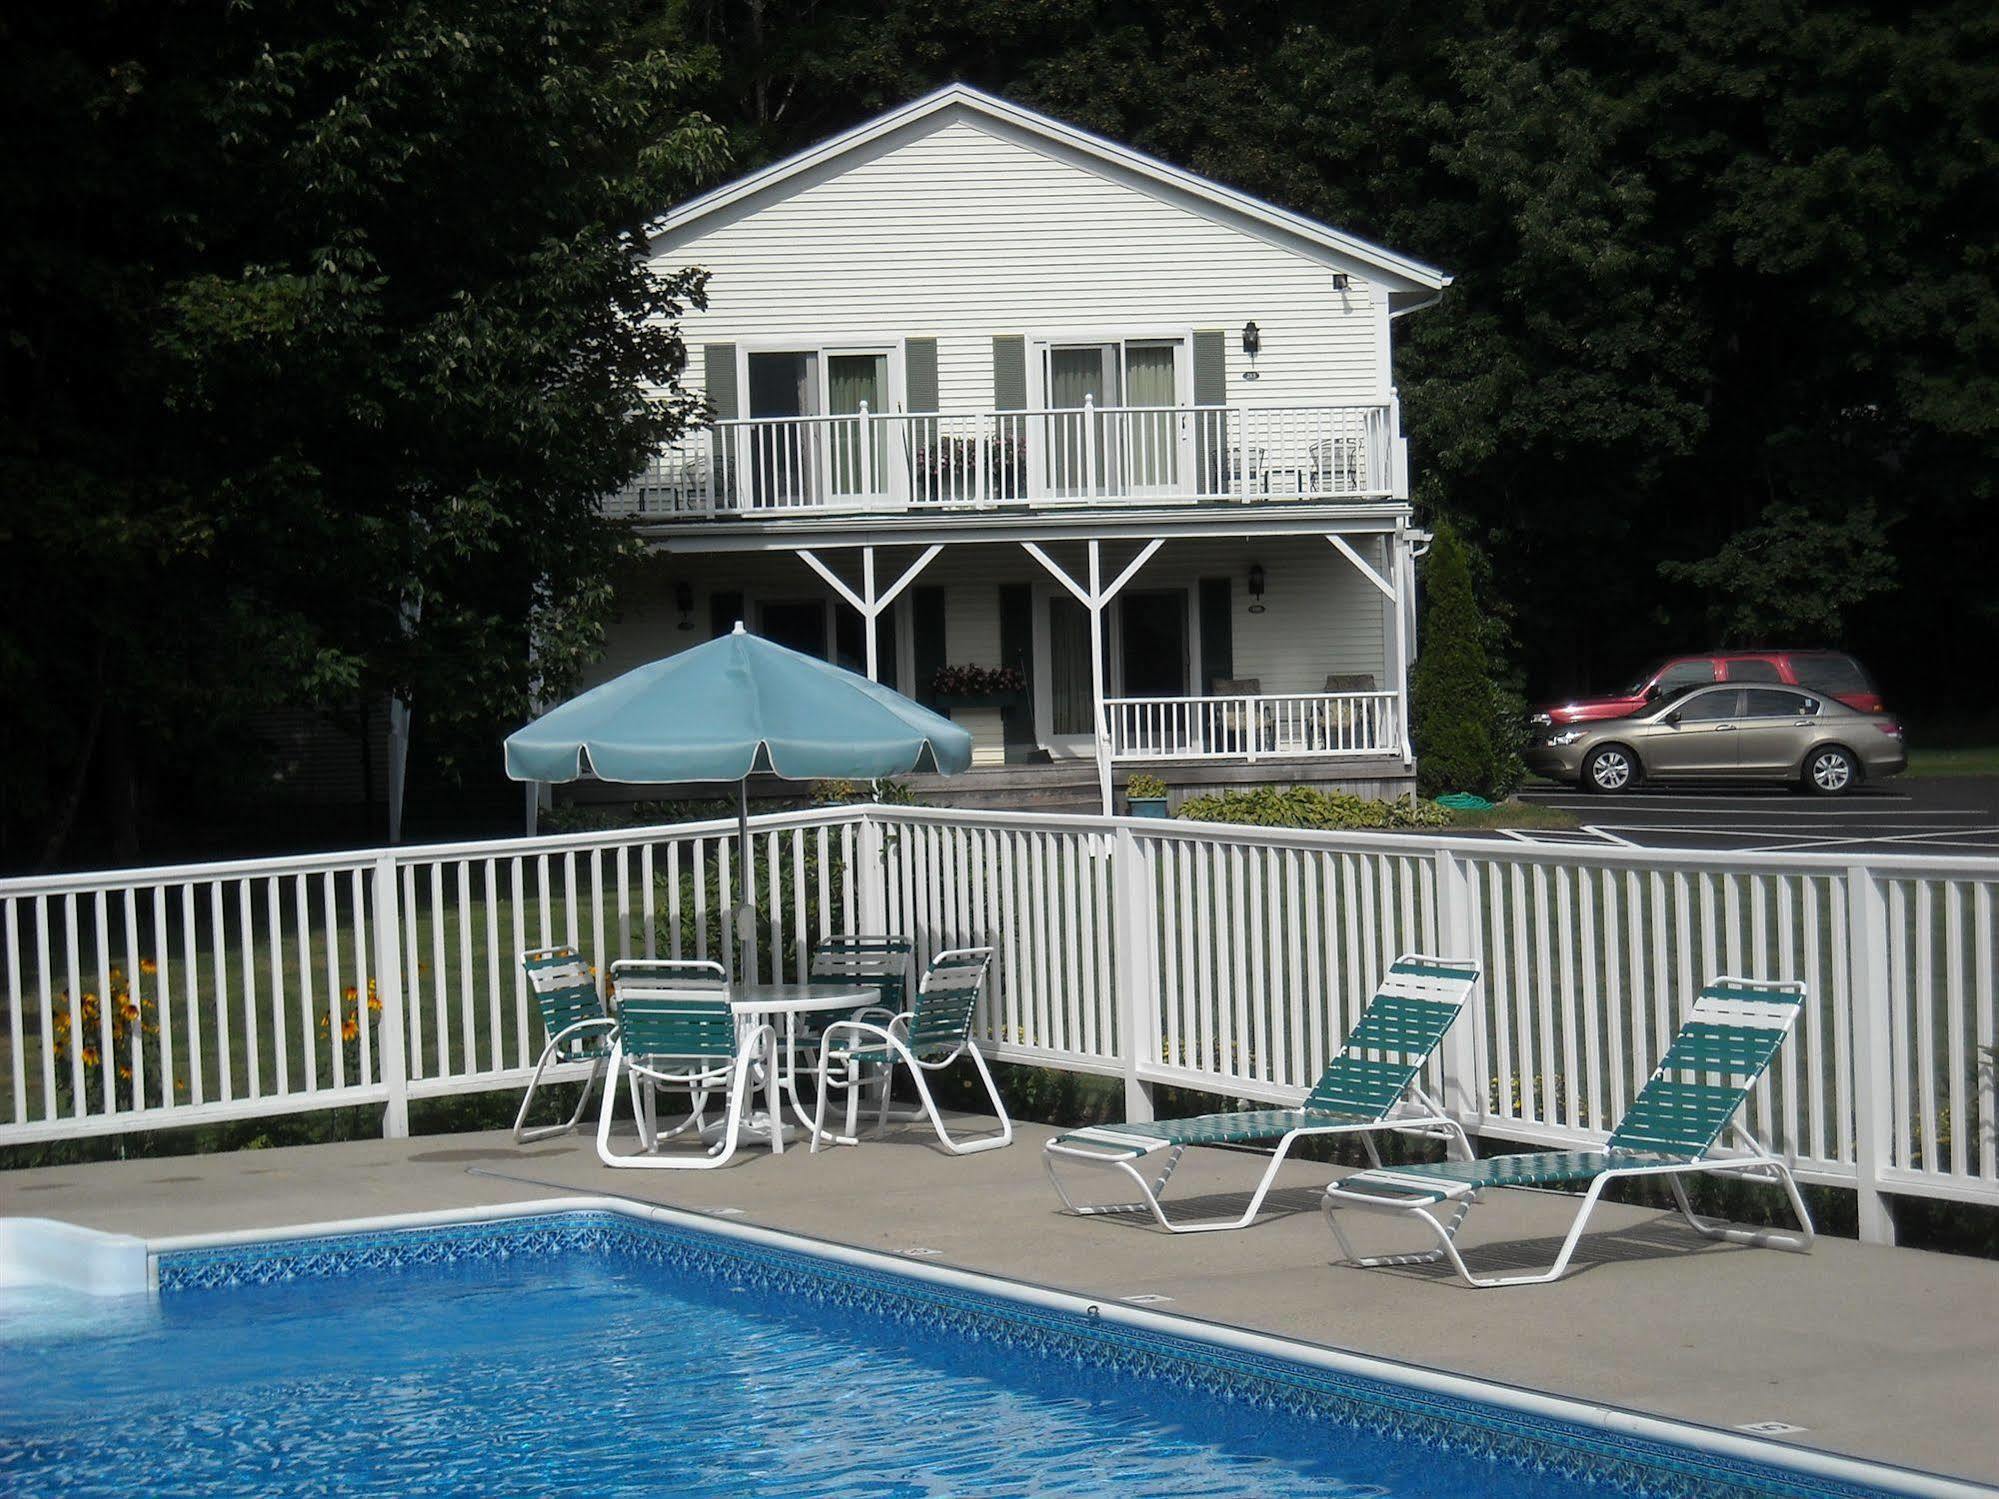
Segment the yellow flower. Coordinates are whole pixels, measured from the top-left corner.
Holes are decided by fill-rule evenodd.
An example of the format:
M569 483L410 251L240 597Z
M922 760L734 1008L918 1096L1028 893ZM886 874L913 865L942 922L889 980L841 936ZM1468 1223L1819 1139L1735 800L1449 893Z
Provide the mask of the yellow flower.
M140 1009L128 999L121 1010L122 1017L129 1022L138 1020L140 1016Z
M358 991L355 986L349 985L344 988L342 992L342 997L344 1001L350 1004L354 1002L358 996Z
M99 1060L99 1053L95 1047L86 1045L82 1050L82 1059L86 1065L95 1066Z
M358 1019L350 1015L344 1022L342 1028L343 1040L352 1041L359 1035Z
M371 992L368 1002L368 1008L371 1013L379 1013L382 1007L380 999Z
M139 971L142 975L151 976L158 974L158 964L153 958L142 958L138 965Z

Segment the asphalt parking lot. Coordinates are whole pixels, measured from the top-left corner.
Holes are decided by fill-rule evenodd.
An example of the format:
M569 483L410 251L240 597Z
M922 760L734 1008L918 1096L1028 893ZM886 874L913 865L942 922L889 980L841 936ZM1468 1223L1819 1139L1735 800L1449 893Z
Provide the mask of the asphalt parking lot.
M1508 830L1505 836L1531 841L1686 849L1732 849L1744 852L1921 853L1974 856L1999 854L1999 777L1897 778L1830 800L1765 786L1641 788L1621 796L1597 796L1543 782L1532 783L1519 792L1520 800L1560 808L1578 817L1583 825L1575 831Z

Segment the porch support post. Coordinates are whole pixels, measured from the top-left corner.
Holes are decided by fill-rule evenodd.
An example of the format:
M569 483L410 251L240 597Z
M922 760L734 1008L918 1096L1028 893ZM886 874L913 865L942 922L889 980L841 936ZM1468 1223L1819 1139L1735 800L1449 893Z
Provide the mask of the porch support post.
M1107 817L1113 814L1110 745L1105 716L1105 686L1103 664L1103 626L1102 613L1105 602L1101 577L1101 542L1093 538L1088 544L1093 714L1097 744L1098 774L1102 812Z
M857 593L827 564L809 549L799 548L797 554L847 603L862 615L866 639L866 670L870 680L879 681L878 640L877 622L879 617L941 551L943 544L933 544L926 549L886 592L876 592L875 549L871 546L862 547L863 577L861 592Z
M1387 540L1391 576L1396 586L1390 595L1393 618L1398 727L1401 753L1405 766L1412 765L1414 759L1409 717L1409 672L1410 668L1408 599L1405 593L1405 581L1408 577L1406 528L1399 522L1393 537Z
M863 595L871 604L863 612L866 674L869 680L879 682L877 621L879 611L873 602L876 595L875 554L873 546L863 547Z
M1111 816L1111 745L1105 713L1106 687L1103 664L1103 610L1163 545L1164 538L1151 538L1108 586L1103 583L1100 539L1088 540L1088 587L1071 578L1037 543L1021 542L1023 547L1090 612L1093 706L1101 804L1104 816Z

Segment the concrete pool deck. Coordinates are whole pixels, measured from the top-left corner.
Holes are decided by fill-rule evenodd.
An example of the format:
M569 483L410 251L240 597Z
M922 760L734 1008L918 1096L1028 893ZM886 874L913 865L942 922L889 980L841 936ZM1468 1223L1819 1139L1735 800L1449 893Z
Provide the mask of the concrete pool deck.
M741 1209L739 1220L886 1253L933 1250L926 1260L1103 1298L1164 1297L1157 1309L1725 1428L1772 1420L1805 1428L1785 1441L1999 1484L1999 1263L1821 1238L1809 1255L1709 1243L1659 1211L1605 1205L1566 1280L1546 1286L1474 1291L1432 1269L1362 1270L1334 1264L1337 1248L1315 1209L1328 1167L1287 1164L1263 1222L1242 1232L1172 1237L1136 1221L1064 1216L1041 1169L1045 1126L1018 1125L1013 1147L968 1157L947 1157L916 1127L830 1153L746 1151L716 1172L612 1171L597 1161L592 1140L578 1136L517 1147L505 1133L459 1134L0 1172L0 1215L46 1217L148 1238L605 1194L693 1210ZM1572 1200L1509 1190L1473 1214L1465 1239L1475 1270L1548 1262L1573 1210ZM1200 1211L1238 1207L1264 1162L1221 1150L1191 1151L1167 1200ZM1409 1228L1367 1215L1356 1226L1362 1244L1417 1247Z

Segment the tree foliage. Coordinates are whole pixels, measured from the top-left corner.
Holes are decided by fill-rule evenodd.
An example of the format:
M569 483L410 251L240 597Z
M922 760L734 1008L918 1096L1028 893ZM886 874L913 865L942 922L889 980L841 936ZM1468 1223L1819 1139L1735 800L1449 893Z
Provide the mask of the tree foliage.
M9 830L61 834L81 796L131 815L135 787L196 764L237 766L247 715L269 705L350 705L391 691L407 699L434 739L519 717L534 672L558 685L595 649L609 606L607 574L624 543L596 505L688 418L676 317L704 295L698 272L655 278L644 265L641 224L719 166L720 134L685 108L686 61L635 47L622 0L549 0L521 8L451 0L296 0L142 8L87 2L13 14L0 55L11 232L0 254L5 380L0 409L1 692L33 712L9 714L0 749Z
M1506 705L1495 687L1493 664L1486 646L1490 630L1475 597L1470 563L1462 542L1447 524L1438 529L1428 558L1426 595L1420 633L1422 648L1411 679L1412 738L1417 757L1419 790L1425 798L1449 792L1469 792L1498 800L1514 789L1522 772L1499 721Z

